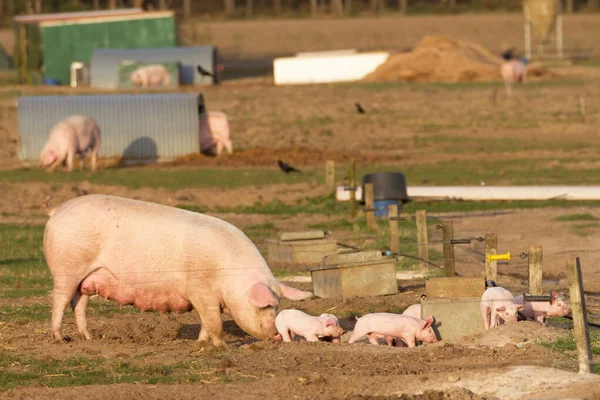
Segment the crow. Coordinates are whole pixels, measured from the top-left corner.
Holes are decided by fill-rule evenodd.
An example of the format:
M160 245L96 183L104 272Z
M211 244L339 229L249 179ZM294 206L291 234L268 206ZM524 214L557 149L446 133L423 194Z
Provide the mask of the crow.
M514 54L514 48L510 48L502 53L501 55L504 60L508 61L513 59L515 55Z
M278 160L278 165L280 169L286 173L294 172L298 172L300 173L301 171L285 163L280 160Z
M206 70L200 65L198 65L197 68L198 72L203 76L215 77L213 75L213 74Z
M365 111L363 107L358 103L355 104L357 111L361 114L365 114Z

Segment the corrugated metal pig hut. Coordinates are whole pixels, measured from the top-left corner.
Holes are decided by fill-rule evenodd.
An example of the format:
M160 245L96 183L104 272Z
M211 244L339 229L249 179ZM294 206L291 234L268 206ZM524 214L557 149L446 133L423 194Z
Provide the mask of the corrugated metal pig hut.
M220 83L222 66L217 48L209 45L203 46L142 49L121 49L99 48L94 50L90 63L91 81L91 86L97 88L115 89L119 87L119 69L125 62L154 63L162 64L176 62L180 64L179 83L183 85L208 85ZM198 70L198 66L210 74L202 75Z
M70 84L70 67L73 62L89 63L94 48L159 48L176 46L176 33L173 11L144 12L141 8L132 9L19 16L14 18L15 47L14 56L21 82L42 84L45 80L52 80L62 84Z
M200 152L199 129L199 112L204 112L204 102L202 94L184 93L161 94L57 96L23 96L18 99L18 129L21 140L21 148L18 156L20 161L38 163L40 153L48 139L51 128L59 121L71 115L79 114L91 117L97 120L101 131L101 147L99 153L99 157L121 159L125 164L144 163L163 161L188 154Z

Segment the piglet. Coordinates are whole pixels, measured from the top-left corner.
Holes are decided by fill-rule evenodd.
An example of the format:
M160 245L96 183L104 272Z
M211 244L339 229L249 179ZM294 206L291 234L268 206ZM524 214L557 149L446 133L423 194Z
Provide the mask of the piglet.
M526 307L523 305L515 305L514 298L511 292L499 286L497 287L492 287L487 289L482 296L480 306L481 315L484 323L485 331L494 328L498 325L498 318L500 318L506 323L517 323L517 311Z
M421 304L414 304L410 306L401 314L403 315L410 316L414 318L421 319Z
M546 317L557 316L567 316L570 312L569 307L561 297L564 293L557 294L554 290L552 293L552 302L524 302L524 296L520 295L514 298L515 304L524 304L524 308L521 311L523 315L540 323L546 326Z
M131 83L135 86L146 88L149 87L170 86L171 80L169 73L165 66L158 64L152 65L143 66L135 70L130 76Z
M60 165L66 163L67 167L67 171L72 171L75 156L79 155L82 169L84 166L87 153L91 149L91 167L92 171L96 170L97 155L100 147L101 140L100 129L97 123L94 119L80 115L73 115L55 124L49 135L49 139L45 146L40 154L40 160L39 164L40 168L44 168L49 167L50 172Z
M353 343L368 335L370 344L378 345L377 338L385 338L387 344L392 346L396 338L401 339L409 347L415 347L416 343L416 339L426 343L433 343L437 342L437 338L431 326L434 318L430 315L426 321L419 318L415 318L410 316L390 313L372 313L364 316L358 319L353 332L348 343Z
M232 151L232 142L230 138L230 130L226 113L211 111L210 112L200 114L200 135L201 153L207 153L216 147L217 156L221 155L224 146L231 155Z
M338 318L334 315L329 313L322 313L318 318L327 320L327 319L335 321L336 326L340 326ZM331 342L336 343L340 343L340 338L338 337L332 337L334 338L328 337L323 338L328 341L330 340Z
M275 325L278 332L284 342L291 342L294 336L298 335L303 337L308 341L314 342L323 337L339 337L344 333L343 329L336 324L336 320L324 317L315 317L298 310L282 310L277 316L275 320Z
M527 67L526 63L521 60L510 60L502 64L501 69L501 73L503 80L505 84L507 95L511 96L511 88L512 84L516 82L525 83L527 78Z

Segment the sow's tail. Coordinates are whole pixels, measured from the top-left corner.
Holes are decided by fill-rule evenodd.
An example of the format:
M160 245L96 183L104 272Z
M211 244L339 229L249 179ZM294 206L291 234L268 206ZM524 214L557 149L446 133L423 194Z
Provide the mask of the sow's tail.
M55 209L49 206L49 203L52 197L51 195L47 195L43 201L42 204L42 208L44 212L45 213L49 216L52 216L55 210Z
M288 299L298 301L296 300L301 300L308 299L313 297L313 293L307 291L303 291L293 288L281 283L279 283L281 293L282 297L284 297Z

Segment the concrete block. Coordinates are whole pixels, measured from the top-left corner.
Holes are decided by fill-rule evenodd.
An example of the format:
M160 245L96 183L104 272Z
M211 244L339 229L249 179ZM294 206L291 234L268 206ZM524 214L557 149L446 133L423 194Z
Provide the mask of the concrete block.
M270 262L278 262L304 264L320 264L325 256L337 254L337 241L333 239L299 240L284 241L271 239L266 241L268 246L268 253L267 257Z
M396 258L391 257L385 258L381 255L381 259L368 261L350 262L346 261L342 263L326 265L310 269L311 275L313 292L317 297L339 299L344 301L348 298L394 294L398 293L395 271ZM337 256L347 256L347 254L341 254Z
M325 239L325 231L303 231L301 232L286 232L280 233L279 238L280 241L307 240L316 239Z
M346 252L333 255L326 256L323 260L323 265L337 265L353 263L358 263L370 261L379 261L385 259L381 251L370 251L350 252Z
M445 277L443 278L431 278L426 281L426 293L428 298L446 298L481 297L485 290L485 277Z
M425 299L421 303L421 318L425 319L432 314L435 321L433 328L439 340L446 340L484 331L484 324L480 312L480 297L463 297L465 298Z

